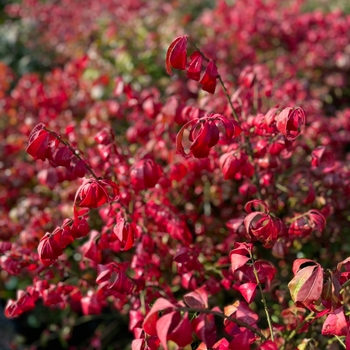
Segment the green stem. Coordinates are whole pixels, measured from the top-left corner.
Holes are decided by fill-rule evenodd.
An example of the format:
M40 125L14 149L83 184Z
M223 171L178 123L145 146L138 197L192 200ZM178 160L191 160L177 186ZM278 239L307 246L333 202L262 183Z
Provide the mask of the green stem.
M274 335L273 330L272 323L268 309L267 304L262 287L261 283L259 279L258 273L255 266L255 261L252 253L249 249L249 253L252 263L252 264L254 275L260 291L263 305L264 306L264 310L266 315L269 328L270 332L271 340L274 341Z
M305 214L300 214L302 215L298 215L288 220L285 221L290 224L297 220L301 218L305 218Z
M281 350L284 350L286 343L287 343L290 342L299 331L307 322L314 317L314 312L311 312L294 330L290 333L286 340L286 342L282 347Z
M339 342L342 346L342 347L346 349L346 345L345 344L339 336L335 335L335 337Z
M346 344L345 346L344 342L340 339L341 338L336 335L333 337L337 338L338 341L345 350L346 348Z
M350 280L348 280L341 286L340 293L341 294L344 292L345 288L349 286L350 284Z
M258 330L252 326L245 322L230 316L226 316L225 314L220 312L214 311L208 309L194 308L182 307L178 307L177 309L178 311L191 312L199 312L209 314L223 318L235 323L240 327L244 327L250 330L254 333L258 335L264 340L266 340L266 338L263 333L262 333Z

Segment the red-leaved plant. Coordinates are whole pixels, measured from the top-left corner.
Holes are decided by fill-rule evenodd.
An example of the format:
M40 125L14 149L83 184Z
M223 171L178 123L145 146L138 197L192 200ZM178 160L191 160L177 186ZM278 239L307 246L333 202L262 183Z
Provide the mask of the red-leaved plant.
M51 70L42 74L26 73L17 77L6 64L0 63L0 130L0 206L0 285L7 302L4 313L10 319L28 312L47 330L31 348L48 338L59 338L61 347L75 346L74 337L79 326L89 321L99 323L79 348L103 349L111 346L136 350L181 349L220 350L251 349L272 350L350 348L349 319L350 260L347 242L349 217L347 198L350 194L349 167L350 111L349 107L349 15L339 12L305 12L298 0L287 4L277 1L220 1L197 16L203 5L137 0L116 5L114 0L88 1L83 6L94 11L81 11L81 4L75 0L68 6L59 1L51 3L25 0L7 7L7 13L25 24L35 23L34 38L28 33L28 46L39 47L43 44L57 54ZM44 307L50 309L57 325L42 311ZM179 35L179 22L188 33L198 35ZM164 68L164 52L159 48L168 41ZM182 16L188 5L193 10L190 15ZM146 12L148 20L139 25Z

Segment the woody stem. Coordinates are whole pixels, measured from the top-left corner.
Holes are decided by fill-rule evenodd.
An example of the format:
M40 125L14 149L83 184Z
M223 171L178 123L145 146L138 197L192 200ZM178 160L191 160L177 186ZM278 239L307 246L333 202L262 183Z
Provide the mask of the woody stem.
M267 304L262 287L261 283L259 279L258 273L255 266L255 261L252 253L249 249L250 260L251 258L253 270L256 281L260 291L262 303L263 303L264 309L266 315L269 328L270 332L271 340L274 341L274 336L271 318L268 309Z
M218 75L218 79L220 83L227 100L229 104L234 117L237 122L239 122L239 119L232 102L230 97L227 91L227 89L220 75Z
M69 142L64 140L61 136L51 131L45 127L44 129L57 139L57 140L63 144L68 147L75 157L76 157L80 160L83 161L87 169L93 177L97 180L99 180L99 179L96 175L92 169L84 159L82 159L75 149L71 146Z

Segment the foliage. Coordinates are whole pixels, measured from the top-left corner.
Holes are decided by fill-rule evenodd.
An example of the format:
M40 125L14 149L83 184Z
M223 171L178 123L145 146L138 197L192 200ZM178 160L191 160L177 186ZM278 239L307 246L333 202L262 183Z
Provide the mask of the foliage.
M4 314L9 318L24 317L30 311L43 331L31 348L52 346L52 338L58 337L62 348L102 349L109 346L120 349L131 346L133 350L186 348L211 349L325 349L350 348L349 321L349 264L350 246L347 242L350 216L347 198L349 194L350 86L347 78L350 72L350 16L340 12L302 12L302 1L218 1L213 8L204 8L202 3L104 0L86 2L82 10L80 1L24 1L7 7L7 13L34 28L25 50L47 50L50 69L46 72L13 71L8 63L1 63L0 176L0 289L2 298L8 299ZM80 325L98 320L82 344L74 344L74 334ZM127 321L131 337L123 327ZM141 22L146 12L148 20Z

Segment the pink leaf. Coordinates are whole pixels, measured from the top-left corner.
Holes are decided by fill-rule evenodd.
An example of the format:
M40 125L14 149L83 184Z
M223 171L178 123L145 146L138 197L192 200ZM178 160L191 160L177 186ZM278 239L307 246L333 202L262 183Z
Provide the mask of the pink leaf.
M347 334L347 322L344 314L343 307L342 305L341 307L337 309L333 312L328 315L324 323L323 322L322 333L324 335L331 335L342 336Z
M147 334L152 335L157 335L156 327L156 323L158 319L158 312L162 310L169 309L174 309L175 305L163 298L158 298L147 315L144 321L143 326L144 329Z
M250 350L251 348L250 346L252 342L256 339L253 332L247 329L242 332L236 336L234 338L230 343L229 345L229 349L236 350L236 349L245 350Z
M249 305L255 298L256 294L256 290L257 284L248 282L249 283L242 284L238 289Z
M214 315L210 314L201 314L193 320L192 321L192 328L201 341L205 343L208 348L212 347L215 343L216 339L216 327L215 322Z
M182 320L181 320L175 328L171 330L171 332L168 336L168 340L172 340L173 341L180 347L184 347L189 344L192 343L192 333L191 324L188 318L188 313L186 312L183 316Z
M266 341L260 346L259 350L278 350L276 343L272 342L274 341L269 340L267 341Z
M176 326L180 320L180 315L177 311L173 311L163 316L157 321L156 328L158 337L165 350L167 350L168 349L167 344L168 337L168 333L170 333L171 329L176 327Z
M186 294L183 298L185 302L189 307L194 308L208 308L208 298L207 293L203 287L191 292Z

